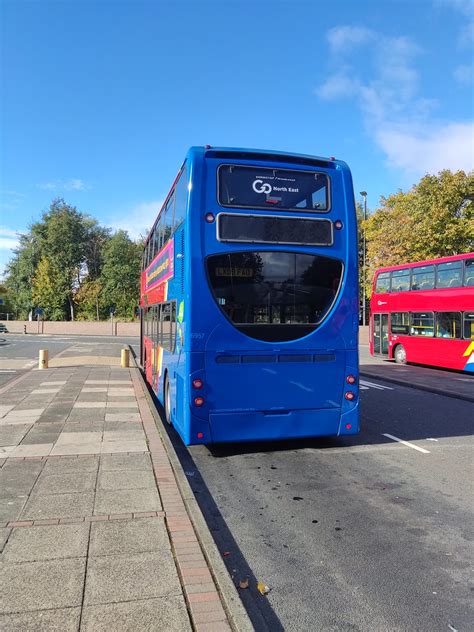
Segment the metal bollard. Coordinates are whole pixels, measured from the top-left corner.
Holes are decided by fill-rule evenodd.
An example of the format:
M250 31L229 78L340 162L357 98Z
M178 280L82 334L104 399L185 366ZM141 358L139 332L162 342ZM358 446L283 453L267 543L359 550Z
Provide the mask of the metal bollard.
M42 349L44 350L39 350L39 369L47 369L48 367L48 350L46 349Z
M128 368L129 366L129 349L124 347L121 351L121 368Z

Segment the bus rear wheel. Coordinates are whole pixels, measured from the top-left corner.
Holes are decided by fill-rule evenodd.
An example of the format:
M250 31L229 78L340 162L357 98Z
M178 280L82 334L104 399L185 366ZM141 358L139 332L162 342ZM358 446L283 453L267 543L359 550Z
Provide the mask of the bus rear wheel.
M407 362L406 351L403 345L402 344L398 344L395 348L394 353L394 358L397 364L406 364Z
M167 374L165 378L164 393L164 404L165 418L167 423L171 426L171 399L170 386L168 376Z

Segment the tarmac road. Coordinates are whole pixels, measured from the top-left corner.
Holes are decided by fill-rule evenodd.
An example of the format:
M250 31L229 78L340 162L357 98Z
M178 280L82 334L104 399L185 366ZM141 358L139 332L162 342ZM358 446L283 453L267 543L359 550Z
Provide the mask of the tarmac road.
M473 629L472 589L468 583L469 566L472 561L472 424L474 404L385 382L361 379L362 431L358 438L313 440L304 442L230 445L209 450L199 445L186 450L171 430L172 438L194 491L235 583L249 577L251 587L239 591L257 630L316 631L371 631L466 632ZM271 587L269 595L263 598L254 588L259 579Z

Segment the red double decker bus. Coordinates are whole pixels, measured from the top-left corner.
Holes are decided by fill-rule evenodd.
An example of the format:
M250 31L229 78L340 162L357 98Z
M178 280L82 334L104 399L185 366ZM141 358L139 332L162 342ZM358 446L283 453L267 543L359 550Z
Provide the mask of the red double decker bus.
M410 362L466 371L474 374L474 252L465 254L378 269L374 274L369 335L371 355L386 357L403 364Z

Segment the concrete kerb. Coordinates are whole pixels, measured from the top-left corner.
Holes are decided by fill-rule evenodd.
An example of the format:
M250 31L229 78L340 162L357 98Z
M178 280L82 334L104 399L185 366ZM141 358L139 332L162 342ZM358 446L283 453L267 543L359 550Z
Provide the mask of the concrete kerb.
M237 590L231 579L196 500L180 462L177 456L148 390L131 347L129 345L131 358L130 368L135 369L138 373L143 386L143 390L174 473L178 488L193 526L205 558L213 577L230 624L235 632L252 632L254 628L238 594Z
M397 385L427 392L435 394L465 401L472 403L474 402L474 397L459 393L452 393L441 388L438 388L414 382L408 382L396 377L381 375L375 371L368 371L365 369L360 371L360 375L365 377L378 379L396 384Z

